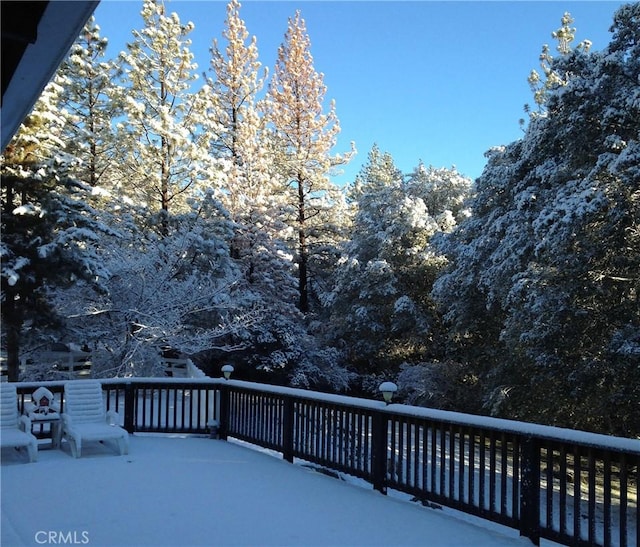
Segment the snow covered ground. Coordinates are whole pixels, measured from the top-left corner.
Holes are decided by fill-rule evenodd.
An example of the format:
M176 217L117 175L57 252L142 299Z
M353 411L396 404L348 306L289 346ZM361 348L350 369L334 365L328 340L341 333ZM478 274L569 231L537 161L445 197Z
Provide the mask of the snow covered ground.
M426 546L435 547L530 546L530 541L519 537L517 531L437 509L431 509L321 474L302 465L293 465L265 453L234 443L195 437L135 435L131 439L129 456L118 456L114 448L107 444L92 443L83 448L83 458L72 459L66 442L60 450L40 449L38 463L28 464L24 454L11 449L3 449L1 471L1 546L6 547L63 544L122 547L163 546L299 546Z

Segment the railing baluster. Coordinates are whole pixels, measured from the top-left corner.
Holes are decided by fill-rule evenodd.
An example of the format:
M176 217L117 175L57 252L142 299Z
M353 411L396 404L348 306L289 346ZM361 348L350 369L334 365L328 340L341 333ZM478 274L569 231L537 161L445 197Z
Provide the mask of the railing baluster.
M252 411L254 403L254 396L252 392L244 393L243 399L244 417L243 431L245 435L249 438L255 438L253 430L253 413Z
M413 439L414 446L412 451L414 455L413 466L413 486L419 489L420 479L420 471L424 468L424 464L426 452L426 444L424 441L425 430L423 426L413 423L412 427L414 432Z
M620 514L619 519L619 528L620 532L619 537L619 547L627 547L628 544L627 539L627 520L628 498L627 494L628 488L627 459L623 453L620 460L620 499L619 510ZM636 527L639 525L636 522Z
M430 440L431 458L431 477L430 492L435 493L438 491L436 486L437 478L437 468L438 470L437 461L437 432L436 428L435 423L429 421L430 432L431 442Z
M175 389L174 391L173 389L173 419L172 428L174 431L177 429L178 397L179 389Z
M393 422L397 425L397 447L396 462L394 468L394 473L396 477L396 481L399 483L405 483L404 470L404 453L405 431L405 421L401 419Z
M482 430L479 437L479 507L482 515L486 506L486 443L487 439L484 430Z
M448 459L449 463L448 468L448 495L450 499L455 500L455 472L456 468L455 459L455 435L454 426L451 424L449 424L448 431L449 436L448 443Z
M501 462L500 469L501 467L500 476L500 516L507 516L507 485L509 461L508 452L508 442L505 433L501 433L501 457L500 455Z
M559 506L560 514L560 528L559 528L561 536L566 535L567 525L566 518L567 520L567 498L568 494L567 489L567 458L566 445L562 444L560 448L560 480L559 478L560 485Z
M573 473L574 477L573 482L573 537L577 538L581 538L581 453L578 446L574 446L573 455Z
M365 452L366 424L366 418L364 413L358 413L355 414L355 421L357 425L356 441L355 445L355 466L356 470L362 473L366 473L366 466L364 462L366 461Z
M546 445L545 457L546 455L546 526L549 530L553 529L554 524L553 519L553 513L554 507L553 503L554 487L554 476L553 472L554 468L554 451L553 447L550 443Z
M346 421L346 417L345 413L343 409L337 409L338 419L338 427L339 431L338 438L338 455L337 462L339 466L346 466L346 456L345 451L347 450L347 446L345 441L348 435L347 430Z
M322 461L322 463L327 463L328 436L327 415L327 409L326 405L319 405L318 410L320 417L320 458Z
M475 430L471 428L469 431L469 445L468 456L469 460L468 471L468 487L467 504L476 505L475 486L475 459L476 453L475 442L476 434Z
M440 461L440 468L439 487L438 492L441 497L446 497L445 488L446 457L446 435L444 425L440 424L439 428L440 432L440 441L439 445Z
M332 409L332 414L333 432L331 436L332 442L332 449L331 462L334 463L339 461L340 444L341 434L340 427L341 417L341 413L339 409L334 406Z
M604 547L609 547L612 545L611 540L611 532L612 528L611 517L612 514L611 509L612 494L611 483L611 476L612 470L610 453L607 450L604 455L603 464L603 519Z
M465 501L465 495L464 491L465 483L464 479L465 473L465 433L462 427L458 427L458 433L458 471L457 475L458 487L458 501L462 503Z
M142 422L140 425L144 428L149 428L149 424L147 424L147 413L148 415L147 406L147 388L143 387L138 391L140 400L139 399L139 404L142 405L142 419L141 417ZM136 413L136 419L138 416ZM141 393L141 398L140 396Z
M640 456L635 456L635 481L634 481L636 488L635 494L636 514L636 537L635 539L636 545L640 545L640 498L639 494L640 464Z
M520 509L519 505L520 489L520 483L517 477L520 477L521 461L521 440L519 436L513 437L512 446L512 457L511 486L512 493L511 506L511 513L509 516L517 521L520 519ZM540 479L538 476L538 489L540 489ZM538 453L538 459L540 456ZM539 462L538 465L540 467Z
M160 421L160 413L159 411L162 406L162 394L160 390L153 387L149 389L149 428L157 427L161 427L163 425ZM156 393L158 396L158 411L156 411Z
M365 448L364 455L364 459L366 463L368 475L373 478L373 458L371 446L371 440L373 436L373 417L371 414L367 414L366 424L365 425L366 429L366 433L364 437L364 444Z
M313 424L317 424L314 441L315 448L314 449L315 455L318 460L321 460L323 456L322 451L322 446L324 434L322 420L322 415L320 406L314 403L312 412L313 418L313 423L309 422L309 428L313 428Z
M349 440L348 444L349 448L349 458L347 464L349 468L357 469L356 461L357 447L359 436L359 432L357 416L354 410L350 409L348 412L349 436Z
M489 487L489 509L491 513L496 513L496 444L495 433L492 431L489 438L490 448L490 453L489 476L490 480Z
M589 448L588 453L588 539L591 545L596 543L596 524L595 520L596 506L596 469L595 456L592 448Z
M393 471L395 467L397 454L396 451L396 423L394 419L390 419L388 422L388 437L387 446L384 447L385 454L386 468L385 472L388 480L390 481L394 481Z

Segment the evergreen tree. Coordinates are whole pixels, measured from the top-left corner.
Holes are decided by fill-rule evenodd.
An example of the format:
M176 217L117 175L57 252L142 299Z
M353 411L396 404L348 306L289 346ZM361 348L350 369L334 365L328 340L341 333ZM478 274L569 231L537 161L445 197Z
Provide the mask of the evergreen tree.
M2 243L0 247L2 259L2 333L7 352L8 376L10 381L18 381L20 347L24 340L24 325L29 321L31 335L35 336L41 326L53 323L58 319L48 294L50 288L74 283L78 279L84 278L94 283L106 275L93 246L99 240L101 232L110 232L106 226L94 221L95 213L86 203L91 189L68 176L77 160L64 152L64 143L61 138L66 121L66 112L56 104L62 87L55 81L46 87L41 97L3 154L1 170Z
M107 39L100 36L100 28L91 17L58 70L57 77L64 80L59 103L69 114L69 123L65 126L64 137L68 151L80 160L74 173L75 177L93 186L109 186L114 166L117 145L113 128L114 122L121 114L122 89L115 85L116 68L113 62L103 60L106 54Z
M577 49L554 61L552 69L572 77L550 93L546 101L547 115L533 120L522 140L492 151L486 169L477 181L477 195L472 204L473 216L459 226L443 249L454 265L452 270L438 280L433 294L442 305L458 339L465 341L468 359L484 383L486 410L506 416L636 437L640 429L636 411L640 403L639 350L640 314L638 304L638 200L640 123L639 92L640 63L638 53L640 5L623 6L616 14L611 44L601 53Z
M287 220L296 232L296 260L298 272L299 309L304 313L309 311L310 258L316 253L315 245L324 232L326 216L331 204L327 199L333 189L327 177L332 167L348 162L349 156L329 155L340 129L333 101L327 114L323 113L323 103L326 91L322 75L315 71L305 22L299 11L289 21L284 43L280 46L272 80L269 87L266 108L268 119L273 128L278 156L274 162L290 191L289 207L293 213Z
M244 201L248 199L256 199L259 194L264 193L269 182L266 166L267 162L261 143L263 124L256 106L258 92L262 90L264 81L259 75L261 64L258 59L257 41L254 35L247 45L249 35L244 22L240 17L240 2L233 0L228 5L223 37L227 45L222 52L216 39L212 42L210 67L212 76L203 92L209 103L207 131L211 134L212 155L230 160L231 172L227 178L225 197L227 208L232 212L239 212L246 209Z
M242 263L249 283L259 280L263 268L288 269L290 265L282 259L282 245L278 237L284 226L277 218L279 192L271 175L265 140L264 124L257 107L257 95L264 84L258 75L260 67L255 36L247 46L248 33L239 13L240 2L233 0L227 5L227 18L223 36L228 43L223 54L215 40L212 48L211 70L213 76L203 90L204 100L208 105L205 129L211 137L212 155L228 161L221 200L227 208L236 227L231 247L233 256ZM271 251L274 255L270 265L265 260ZM280 287L285 292L289 287Z
M294 348L300 348L300 338L306 336L295 304L295 286L289 254L280 236L287 227L278 216L282 195L270 166L264 121L260 113L258 97L264 82L259 76L260 66L255 36L248 42L249 35L244 22L240 17L240 2L233 0L228 4L223 37L227 45L222 49L215 39L211 51L211 77L202 91L203 101L207 106L207 116L203 124L210 138L211 154L226 162L224 189L220 196L233 222L233 236L229 241L232 258L241 273L234 285L239 307L261 316L261 320L238 330L231 336L234 346L245 348L250 355L242 357L243 364L286 378L297 359ZM219 351L212 351L212 359L223 354ZM227 362L233 355L226 355Z
M127 51L120 54L127 93L124 103L125 121L120 124L119 141L122 145L120 159L122 192L153 213L160 213L160 232L166 233L169 210L177 213L187 210L186 198L200 190L201 183L217 188L220 168L211 164L206 139L198 129L202 114L202 107L195 94L191 93L191 87L197 76L188 36L194 27L192 23L182 24L176 13L166 14L163 1L146 0L141 13L145 27L133 32L134 40L127 45Z
M374 145L366 164L358 175L351 194L355 200L356 212L350 241L346 244L344 254L337 269L333 291L325 301L332 311L331 320L336 336L349 351L349 359L362 374L395 376L402 362L420 363L441 357L443 353L439 320L429 295L434 281L445 264L445 258L433 250L430 240L439 233L453 229L471 182L452 170L418 167L406 181L388 153L382 154Z
M539 57L542 75L535 69L531 71L528 80L537 107L537 111L531 111L529 105L524 106L531 118L546 114L546 104L550 93L558 88L567 84L570 73L563 73L554 67L554 58L550 51L549 45L544 44ZM574 21L569 12L565 12L561 20L562 27L550 34L557 42L556 50L563 56L569 55L573 50L573 43L575 37L576 29L570 26ZM587 52L591 46L591 42L587 39L578 44L577 49Z

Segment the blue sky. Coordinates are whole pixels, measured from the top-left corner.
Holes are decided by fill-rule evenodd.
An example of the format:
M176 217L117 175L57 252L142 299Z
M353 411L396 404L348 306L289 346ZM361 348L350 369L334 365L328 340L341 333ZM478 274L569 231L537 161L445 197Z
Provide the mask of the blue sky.
M257 37L260 61L272 71L278 47L283 41L288 21L298 8L306 22L316 71L323 73L327 89L326 100L334 99L342 130L334 153L348 152L350 142L354 140L359 153L334 181L348 184L358 173L374 143L393 157L397 166L407 174L421 162L436 167L456 167L460 173L475 178L481 174L485 164L484 152L493 146L510 143L523 135L518 121L525 116L523 105L534 102L526 79L531 69L536 68L543 43L556 48L550 33L559 28L564 11L572 13L577 42L589 38L597 51L608 45L613 15L622 2L576 1L370 1L282 1L244 0L240 12L250 34ZM226 0L168 0L167 10L177 12L182 22L193 21L192 50L201 71L208 70L212 40L221 37L226 16ZM141 0L102 0L94 15L103 35L109 39L109 55L113 57L132 39L131 30L142 27Z

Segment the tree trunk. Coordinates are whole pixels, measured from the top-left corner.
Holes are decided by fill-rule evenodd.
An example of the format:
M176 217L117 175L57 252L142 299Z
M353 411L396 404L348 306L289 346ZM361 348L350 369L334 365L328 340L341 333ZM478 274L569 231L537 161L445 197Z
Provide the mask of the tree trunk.
M306 314L309 310L307 278L308 276L307 269L308 255L306 247L306 240L304 230L300 229L299 232L299 238L300 244L299 251L300 255L299 262L299 310Z
M169 152L169 144L165 136L161 136L161 143L162 158L161 169L161 230L163 236L167 236L169 232L168 218L170 197L169 190L169 177L170 177L168 164Z
M87 91L89 103L89 123L90 137L89 183L93 188L98 184L97 170L97 150L95 124L95 115L94 108L95 100L92 83L90 83Z
M308 276L307 270L308 256L305 227L305 207L304 182L300 173L298 176L298 209L299 215L298 220L299 252L299 308L301 312L306 313L309 311L307 278Z
M4 329L6 333L6 341L7 363L8 381L16 383L19 379L19 371L20 359L19 361L21 331L23 319L21 310L15 303L12 293L8 293L6 302L3 306L3 317Z

